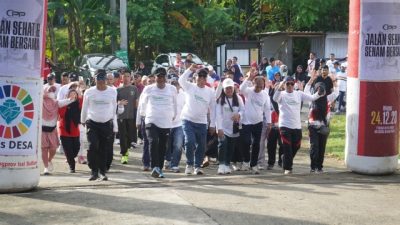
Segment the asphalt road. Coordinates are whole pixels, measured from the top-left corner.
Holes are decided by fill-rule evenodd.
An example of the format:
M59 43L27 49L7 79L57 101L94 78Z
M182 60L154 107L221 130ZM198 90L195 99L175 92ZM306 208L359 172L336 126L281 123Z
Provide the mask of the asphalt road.
M182 173L166 173L166 179L153 179L148 172L142 172L140 158L141 148L137 148L131 153L129 165L120 165L118 155L109 174L109 181L88 182L89 171L86 165L78 165L76 174L69 174L67 164L63 155L57 154L55 161L55 173L49 176L42 176L38 188L32 192L0 195L0 225L13 224L23 225L28 224L173 224L392 224L400 224L400 172L387 176L368 176L355 174L346 170L342 162L332 158L326 158L324 174L309 174L309 160L306 150L301 150L294 161L294 175L284 176L281 169L277 167L270 171L262 171L260 175L252 175L248 172L242 171L224 176L216 175L217 166L213 164L205 170L205 176L187 176ZM115 153L119 153L117 147Z

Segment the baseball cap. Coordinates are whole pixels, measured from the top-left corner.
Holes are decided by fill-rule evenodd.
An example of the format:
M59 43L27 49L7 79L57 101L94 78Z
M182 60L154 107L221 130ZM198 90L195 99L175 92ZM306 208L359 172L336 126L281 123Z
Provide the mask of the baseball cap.
M156 76L166 76L166 70L164 68L160 67L161 68L157 68L154 73Z
M79 81L79 75L73 72L72 71L69 75L70 81L73 81L71 82L75 81Z
M208 65L207 67L209 71L213 71L214 69L212 65Z
M95 74L96 80L100 80L105 81L107 76L107 74L105 70L103 69L98 69Z
M285 78L285 82L295 82L294 78L290 76L288 76Z
M235 84L233 80L229 78L226 79L225 78L222 84L222 85L224 89L228 87L234 87Z

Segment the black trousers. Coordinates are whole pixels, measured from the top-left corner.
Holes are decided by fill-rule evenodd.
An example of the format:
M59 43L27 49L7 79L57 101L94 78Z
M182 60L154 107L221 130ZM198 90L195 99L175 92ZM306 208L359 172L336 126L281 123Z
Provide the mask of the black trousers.
M165 153L167 148L168 139L169 139L170 128L160 128L155 125L151 123L145 125L146 132L147 138L149 142L149 147L151 158L151 168L159 167L161 169L163 168L164 164Z
M120 150L121 155L125 155L130 147L132 142L136 142L137 140L137 131L135 121L134 119L118 119L118 127L120 143ZM136 141L135 139L136 136Z
M276 160L276 150L279 144L278 157L278 165L282 165L282 153L283 155L282 146L282 142L280 138L280 136L279 129L276 127L272 127L268 135L267 141L268 159L268 165L274 166L273 165L275 164Z
M60 137L62 146L64 150L65 155L68 163L71 170L75 170L75 158L77 155L80 149L80 140L79 136L77 137L72 137L62 136Z
M110 142L109 141L109 146L107 147L106 154L106 166L107 172L110 168L113 160L113 149L115 137L115 133L113 133L112 136L112 138Z
M286 170L292 170L293 162L293 160L297 152L300 148L301 145L302 133L301 129L292 129L285 127L280 127L280 132L282 144L283 154L283 169Z
M245 125L245 124L242 125L242 129L240 131L240 137L242 140L242 154L245 162L249 162L250 160L250 167L252 167L257 166L260 147L260 143L262 130L263 122L259 122L261 123ZM251 155L250 152L250 145L251 147Z
M314 169L312 170L318 169L318 170L323 168L323 164L325 152L326 145L328 136L324 135L318 133L318 129L312 126L308 126L309 131L310 145L310 149L311 169Z
M217 158L218 156L218 136L216 134L210 135L208 131L207 133L207 143L206 147L205 156L207 156L213 158Z
M113 140L113 125L112 120L104 123L99 123L91 120L86 121L87 131L87 138L89 145L88 154L87 152L88 166L92 169L92 174L97 174L99 171L101 174L105 174L106 170L107 152L109 149L110 144Z
M243 141L241 137L239 135L239 137L236 142L237 143L234 147L234 151L232 157L231 162L236 163L240 162L239 163L243 162L243 158L241 148L242 145L243 147Z

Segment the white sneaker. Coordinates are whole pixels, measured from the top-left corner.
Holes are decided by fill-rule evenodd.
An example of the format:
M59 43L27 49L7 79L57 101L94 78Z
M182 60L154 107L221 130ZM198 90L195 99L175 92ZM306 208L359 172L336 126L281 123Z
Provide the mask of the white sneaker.
M200 167L197 167L196 169L195 167L194 174L199 175L203 175L204 173Z
M240 169L240 162L239 165L237 163L233 163L232 166L233 170L236 171L240 171L241 167Z
M49 168L44 168L43 175L49 175L50 173L48 169Z
M251 167L251 170L252 174L260 174L259 170L258 170L257 166L253 166L255 167Z
M258 165L258 170L264 170L265 169L263 165Z
M220 164L218 167L217 173L219 174L217 175L221 175L225 174L225 165Z
M171 172L178 173L180 172L180 168L178 167L172 167L170 170Z
M250 163L248 162L243 162L241 169L241 170L246 171L248 171L250 168Z
M292 170L284 170L284 174L287 175L292 174Z
M231 174L232 170L231 170L230 166L226 165L225 166L225 174Z
M48 162L48 170L49 172L53 172L54 171L54 167L52 163L53 162Z
M188 175L193 174L193 166L189 165L187 165L185 170L185 174Z
M170 161L166 161L165 159L164 164L164 169L166 170L170 169L170 165L172 163Z

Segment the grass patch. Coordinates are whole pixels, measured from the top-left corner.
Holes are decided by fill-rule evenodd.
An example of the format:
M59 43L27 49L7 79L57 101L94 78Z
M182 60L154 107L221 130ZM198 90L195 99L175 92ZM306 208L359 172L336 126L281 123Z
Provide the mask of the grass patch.
M345 138L346 120L346 116L344 115L334 115L331 120L330 125L331 132L328 138L326 149L326 154L336 157L343 160L344 159L345 145Z
M345 138L346 120L346 116L344 115L334 115L332 118L330 125L331 130L330 134L328 138L326 149L326 153L330 155L338 158L343 160L344 158L345 144ZM399 153L400 151L400 145L399 147ZM399 154L399 158L400 160L400 156Z

